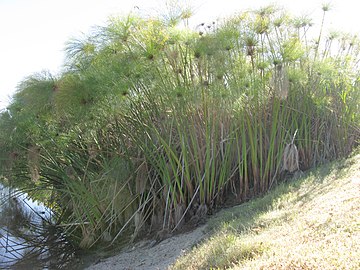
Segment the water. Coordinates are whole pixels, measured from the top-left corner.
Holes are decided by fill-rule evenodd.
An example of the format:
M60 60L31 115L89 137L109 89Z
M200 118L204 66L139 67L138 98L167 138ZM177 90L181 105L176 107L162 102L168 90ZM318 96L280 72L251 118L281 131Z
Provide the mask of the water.
M51 210L45 207L42 203L34 201L25 194L13 189L4 186L0 183L0 269L68 269L69 265L73 260L75 256L74 249L66 239L60 228L55 225L55 221Z

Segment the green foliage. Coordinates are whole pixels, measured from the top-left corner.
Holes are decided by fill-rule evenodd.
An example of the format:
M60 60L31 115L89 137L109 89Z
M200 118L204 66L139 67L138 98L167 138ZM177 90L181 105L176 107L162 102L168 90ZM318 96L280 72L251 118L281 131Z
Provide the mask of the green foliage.
M257 11L244 13L233 17L219 25L211 25L199 33L176 28L173 16L169 21L158 19L145 19L130 15L120 18L111 18L107 27L97 29L87 37L69 42L67 46L67 69L56 79L47 74L33 76L21 83L12 103L0 118L3 175L16 185L37 187L32 191L33 196L42 192L49 194L48 203L58 213L58 220L82 247L90 247L101 240L113 242L132 231L132 239L147 231L174 230L226 203L239 203L264 193L284 177L284 148L293 141L298 148L299 166L302 170L347 154L359 141L359 42L355 38L333 37L324 41L324 51L320 45L313 48L308 44L306 34L311 24L307 18L292 20L272 6ZM341 50L334 50L337 41Z

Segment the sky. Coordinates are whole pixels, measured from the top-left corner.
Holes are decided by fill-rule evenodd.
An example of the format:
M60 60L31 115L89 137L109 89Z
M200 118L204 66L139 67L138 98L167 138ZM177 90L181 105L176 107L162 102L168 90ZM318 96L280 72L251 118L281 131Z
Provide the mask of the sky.
M16 91L18 83L28 76L46 70L55 75L61 71L65 55L64 50L66 42L71 38L78 37L89 32L96 25L106 26L108 16L126 14L130 12L138 12L145 15L154 14L163 10L165 0L0 0L0 110L4 109L11 100L11 95ZM320 25L322 12L321 7L323 3L330 3L332 7L326 18L326 24L330 25L330 29L335 29L353 33L360 33L360 1L354 0L303 0L299 1L291 0L280 0L276 1L262 0L179 0L190 3L195 13L190 22L193 27L200 23L213 21L240 11L262 7L274 3L288 10L294 15L299 16L307 14L314 20L315 26Z

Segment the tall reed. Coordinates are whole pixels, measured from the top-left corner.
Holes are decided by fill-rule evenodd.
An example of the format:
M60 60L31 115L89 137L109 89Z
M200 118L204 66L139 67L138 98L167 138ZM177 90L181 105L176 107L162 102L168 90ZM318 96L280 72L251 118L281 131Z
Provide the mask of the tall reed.
M35 126L27 124L37 117L25 113L33 108L28 104L20 111L16 110L29 96L35 85L23 83L9 111L9 117L4 112L0 122L15 126L23 123L24 129L2 132L2 137L13 146L5 151L13 151L17 146L24 150L36 146L40 148L39 179L32 185L51 193L49 202L58 214L58 225L64 227L80 246L87 248L101 241L113 243L131 232L133 239L148 231L173 231L181 228L185 223L196 225L209 213L225 204L239 203L263 194L284 178L287 171L285 149L292 143L296 146L298 157L297 168L304 170L323 162L348 154L359 141L359 71L359 43L351 38L351 45L341 40L346 52L335 53L328 41L322 53L321 44L313 48L309 47L307 34L311 24L305 19L299 23L271 6L258 11L243 13L230 18L219 25L205 25L206 31L181 30L156 19L143 19L130 15L123 18L112 18L108 26L82 40L77 40L68 44L68 70L48 84L48 100L39 112L46 108L47 121L37 121ZM30 138L25 136L32 130L37 130ZM27 160L22 160L23 167L29 164ZM22 139L14 142L15 135ZM13 167L13 172L19 171L18 167Z

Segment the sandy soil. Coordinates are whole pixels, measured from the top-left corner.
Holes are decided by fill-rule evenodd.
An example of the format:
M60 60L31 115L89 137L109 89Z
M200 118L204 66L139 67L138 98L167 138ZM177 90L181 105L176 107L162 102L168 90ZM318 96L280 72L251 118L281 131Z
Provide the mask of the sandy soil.
M116 256L101 260L86 268L88 270L108 270L112 269L131 270L161 270L168 269L169 266L174 263L177 258L183 254L195 244L205 237L205 225L203 225L193 230L193 231L177 235L157 243L154 240L142 241L127 250L122 252Z

